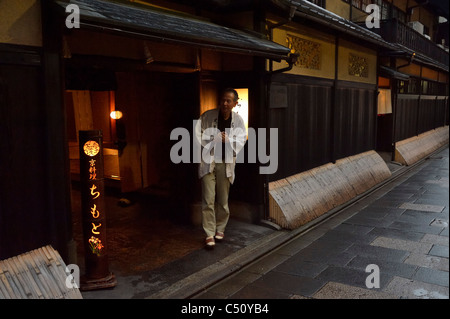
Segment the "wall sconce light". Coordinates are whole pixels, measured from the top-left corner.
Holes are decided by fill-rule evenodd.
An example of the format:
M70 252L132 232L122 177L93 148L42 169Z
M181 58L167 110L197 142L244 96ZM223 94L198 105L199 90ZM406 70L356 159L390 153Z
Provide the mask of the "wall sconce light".
M110 117L115 120L118 120L122 118L123 117L123 113L121 111L115 110L116 111L112 111L110 114Z

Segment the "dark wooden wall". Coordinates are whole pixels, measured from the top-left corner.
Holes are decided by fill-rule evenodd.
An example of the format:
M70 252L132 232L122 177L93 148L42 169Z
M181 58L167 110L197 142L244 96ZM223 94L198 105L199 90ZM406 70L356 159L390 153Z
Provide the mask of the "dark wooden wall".
M443 99L432 96L405 95L398 95L396 107L395 124L395 142L403 140L420 134L425 132L448 124L448 98Z
M376 138L376 121L375 90L374 86L339 81L336 86L334 81L330 80L281 74L273 76L273 84L286 87L287 105L272 105L269 109L269 127L278 128L278 158L279 164L277 172L269 177L270 181L276 180L349 156L364 152L375 148Z
M366 151L375 149L376 137L376 120L375 87L371 86L361 86L360 84L352 86L347 82L343 88L338 85L337 94L335 125L334 133L336 143L334 160L361 153Z
M58 70L52 68L50 59L37 48L9 45L0 45L0 260L50 244L63 256L67 257L67 246L70 236L70 210L66 179L65 152L64 145L59 142L65 138L64 131L57 130L64 127L64 120L62 106L54 107L58 101L47 97L47 93L57 88L47 82L48 86L44 85L48 75L57 81ZM48 69L42 68L45 60ZM51 93L56 98L60 94Z

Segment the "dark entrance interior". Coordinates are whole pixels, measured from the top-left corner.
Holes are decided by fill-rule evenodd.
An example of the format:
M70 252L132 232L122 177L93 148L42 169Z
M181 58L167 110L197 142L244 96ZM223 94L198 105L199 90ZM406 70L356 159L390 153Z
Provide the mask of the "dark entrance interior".
M131 273L154 269L203 247L203 233L200 227L191 222L191 204L200 198L196 164L173 164L170 159L170 150L175 141L170 141L170 132L177 127L183 127L192 132L192 120L199 116L198 73L181 73L134 71L124 71L116 72L95 70L89 74L103 74L93 78L104 79L91 87L87 87L85 82L77 84L77 79L70 79L65 95L71 167L73 228L74 238L77 244L78 263L82 265L83 253L81 219L81 206L79 178L77 131L88 129L103 129L104 162L108 253L110 262L114 268L124 273ZM119 121L110 117L110 113L115 110L120 110L123 116Z

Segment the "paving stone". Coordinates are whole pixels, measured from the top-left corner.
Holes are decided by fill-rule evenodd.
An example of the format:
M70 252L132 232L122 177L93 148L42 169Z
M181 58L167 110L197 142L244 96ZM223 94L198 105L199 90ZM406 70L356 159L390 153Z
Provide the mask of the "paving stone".
M210 291L207 291L199 295L192 297L192 299L196 299L200 300L205 299L226 299L226 296L222 295L223 294L218 294L214 292Z
M373 207L384 207L395 208L399 208L400 205L405 202L404 199L399 199L395 200L393 199L391 200L385 199L381 200L378 200L370 205Z
M448 246L434 245L433 246L431 250L430 249L429 255L436 256L440 257L449 258L449 248Z
M405 209L415 210L429 212L435 212L440 213L446 207L442 206L434 205L422 204L418 204L406 202L407 203L403 203L398 207Z
M433 195L448 196L449 192L449 190L447 189L443 189L443 188L441 189L436 189L430 190L432 189L426 189L423 194L424 195Z
M355 257L355 253L344 251L344 252L328 250L320 249L313 249L308 247L298 252L295 256L291 257L291 260L295 262L299 261L307 261L316 263L321 264L331 265L342 266L346 265L351 259Z
M380 227L385 227L389 226L392 222L391 220L380 219L368 217L366 217L363 215L356 215L344 221L347 224L351 224L367 226Z
M371 244L372 246L376 246L394 249L407 251L422 254L427 254L430 250L432 248L432 244L428 243L424 243L413 241L409 241L401 239L392 238L384 237L377 237Z
M420 196L425 192L422 190L405 190L394 188L394 189L390 191L385 195L392 196L399 198L417 198L415 197Z
M370 289L357 287L336 282L328 282L325 286L321 288L318 292L313 295L313 299L394 299L398 298L395 295L383 292L378 289Z
M432 184L423 184L423 189L429 193L437 193L442 192L440 191L447 189L440 185Z
M412 279L428 283L442 286L449 287L449 272L447 271L443 271L435 269L419 267L418 271L416 273Z
M261 288L268 289L281 293L288 295L295 294L306 296L311 296L322 287L326 283L319 280L306 277L297 276L283 273L279 272L274 272L272 271L257 280L248 286L256 290ZM238 298L235 293L232 297L234 298ZM258 298L257 296L254 298Z
M400 229L382 228L376 227L369 233L378 236L383 236L393 238L398 238L408 240L419 241L424 237L424 233L418 232L416 232L408 230Z
M425 213L417 211L410 210L406 210L403 214L397 217L396 216L396 221L415 224L420 225L429 225L435 220L438 215L437 213Z
M292 294L294 295L291 295L289 299L295 300L296 299L312 299L312 297L308 297L296 294Z
M441 201L445 203L444 206L448 205L449 202L448 197L448 190L446 190L441 193L437 194L429 193L425 193L416 199L418 200L422 200Z
M421 240L420 241L425 243L429 243L438 245L445 246L449 247L449 238L445 236L442 236L430 234L425 234Z
M289 274L298 276L314 278L315 277L328 267L328 265L305 261L292 260L288 260L272 270L276 272L281 272Z
M417 199L413 202L416 204L423 205L441 206L444 208L449 205L449 203L447 199L441 197L440 199L432 199L422 198L422 197Z
M312 242L323 236L328 230L329 229L321 228L314 228L314 229L307 232L301 235L302 242L303 241Z
M359 234L352 232L348 232L334 229L329 231L323 236L309 246L309 247L317 249L323 249L344 250L350 246L354 242L365 243L369 243L376 237L368 234Z
M391 207L381 207L375 206L369 205L371 206L366 207L358 213L361 214L366 215L370 214L371 217L375 217L377 212L379 214L380 218L387 215L400 215L406 210L404 209L397 208Z
M430 268L449 272L449 259L447 258L443 258L435 256L412 253L411 253L404 262L404 263L412 265L415 265L426 268ZM403 276L401 277L405 277L407 276Z
M375 264L379 267L380 273L384 273L395 276L399 276L407 278L411 278L415 273L417 269L417 266L413 264L407 264L400 262L392 262L375 258L376 257L357 256L349 262L345 267L354 268L365 271L367 266L371 264Z
M405 229L409 231L425 233L432 234L440 234L443 228L439 227L432 226L426 225L418 225L410 223L398 221L395 221L388 226L389 228L406 230Z
M441 186L442 188L446 188L448 189L449 187L448 180L426 180L425 183L431 184L435 184Z
M341 224L335 228L334 229L338 231L342 231L350 233L358 234L363 235L367 234L375 228L371 226L355 225L348 224L342 223L344 224Z
M355 244L349 248L346 252L352 254L360 256L373 257L377 259L389 261L399 262L403 262L404 258L405 260L409 254L409 252L401 250L394 249L369 245Z
M275 253L267 256L246 268L246 272L251 273L258 274L262 275L268 272L275 267L282 263L290 257L286 255Z
M377 219L379 220L385 218L388 214L388 213L385 207L373 207L378 209L378 211L370 211L368 210L359 212L358 215L361 218L368 218Z
M394 200L403 199L407 199L412 197L416 195L414 192L409 192L411 193L406 192L394 191L389 191L389 192L385 194L382 198L385 199L396 199Z
M299 241L300 240L295 240L281 247L282 248L277 249L277 253L289 256L292 256L296 254L301 250L310 245L313 241L307 241L303 240Z
M445 228L448 227L448 222L449 221L445 220L439 218L437 218L433 220L430 224L430 226L445 227Z
M382 290L386 293L392 294L401 298L402 299L449 299L449 289L445 287L408 279L400 277L394 277L385 289Z
M292 294L288 292L282 291L277 290L270 287L260 287L252 285L248 285L229 297L231 299L289 299Z
M438 168L431 168L429 169L425 169L415 174L408 180L411 182L418 182L421 184L427 181L437 181L439 177L437 174L439 170Z
M404 182L403 186L406 188L413 189L421 190L421 192L424 188L423 183L424 182L414 181L408 180L410 181Z
M353 268L344 267L330 266L318 275L315 279L323 282L327 282L331 281L346 284L353 286L362 288L366 288L366 280L369 275L371 275L371 272L366 272L365 270L361 270ZM380 288L382 288L391 280L392 276L386 273L380 273Z
M226 298L234 294L247 285L253 282L261 277L261 275L245 271L239 273L235 276L217 286L210 289L205 293L203 297L218 298Z
M410 185L406 182L405 182L396 187L392 190L395 191L400 192L404 192L406 193L411 192L415 194L421 194L425 191L422 186L421 184L414 185Z

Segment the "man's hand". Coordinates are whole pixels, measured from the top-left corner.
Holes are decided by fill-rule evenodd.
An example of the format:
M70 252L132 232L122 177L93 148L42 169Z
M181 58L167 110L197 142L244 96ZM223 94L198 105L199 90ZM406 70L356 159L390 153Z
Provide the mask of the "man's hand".
M225 143L229 142L229 140L228 136L226 132L221 132L217 134L214 139L214 142L218 143L220 142Z
M228 134L225 132L221 132L221 138L223 143L228 143L229 141Z

